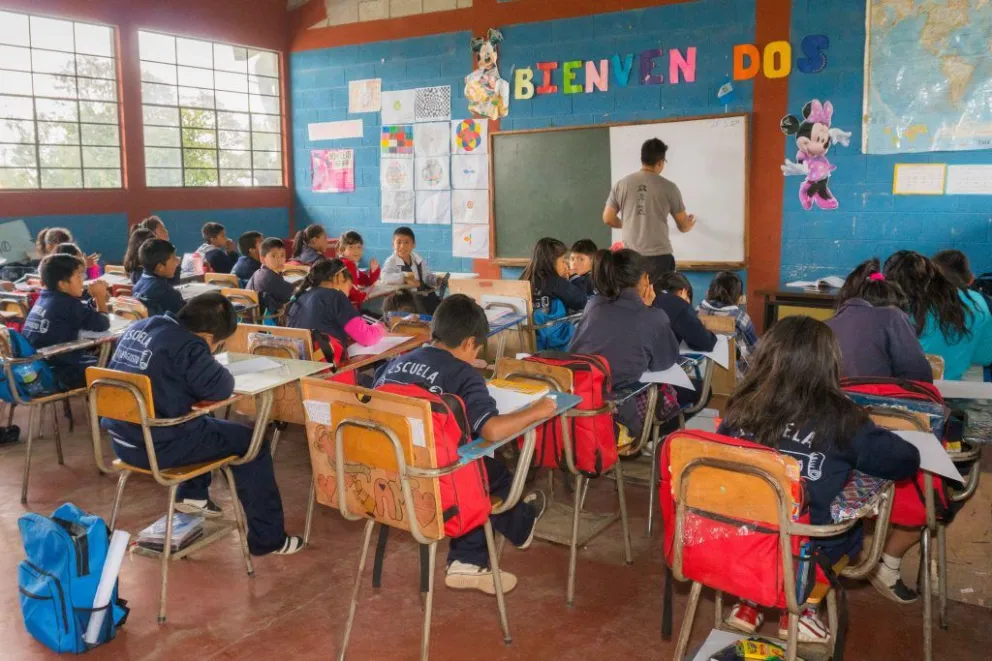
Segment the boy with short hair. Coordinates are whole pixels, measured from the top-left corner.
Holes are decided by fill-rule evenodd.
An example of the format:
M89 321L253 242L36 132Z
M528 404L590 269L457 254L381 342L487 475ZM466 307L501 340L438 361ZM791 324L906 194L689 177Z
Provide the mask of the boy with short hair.
M242 287L261 266L260 257L260 248L263 237L261 233L256 231L250 231L242 234L239 238L238 243L241 255L230 272L234 274L238 277Z
M586 292L587 297L594 295L594 287L592 281L591 272L597 248L596 244L587 238L575 242L571 248L569 256L569 269L570 273L569 282L576 285Z
M230 273L238 259L238 255L233 249L233 243L226 235L226 231L223 225L213 222L208 222L202 228L201 232L204 242L196 251L202 255L204 260L213 273Z
M139 248L139 258L143 268L142 275L132 289L132 296L141 301L147 308L150 316L168 313L178 313L185 303L183 297L173 284L173 278L180 263L174 247L169 241L153 238L145 241Z
M33 348L40 349L77 340L81 330L101 332L109 329L107 284L100 280L92 281L87 288L92 298L92 306L83 303L85 263L82 259L69 254L51 254L40 262L40 277L44 288L24 322L23 335ZM60 390L70 390L85 387L85 368L96 363L95 357L80 351L54 356L48 360Z
M260 245L261 266L251 277L246 285L247 289L258 292L261 306L265 314L275 314L286 305L295 292L295 287L284 279L282 273L287 259L285 245L280 238L271 237L265 239Z
M235 379L212 355L237 329L237 315L232 303L217 292L211 292L192 298L179 313L153 317L136 322L123 334L108 368L148 376L151 382L155 417L176 418L189 414L198 401L223 401L233 394ZM263 443L255 459L244 464L231 466L247 521L247 544L252 555L276 554L289 555L302 549L302 537L286 536L281 499L274 475L272 460L267 444ZM173 427L153 428L152 433L159 468L167 468L212 461L233 455L242 456L247 452L254 434L251 427L205 415ZM110 432L114 452L126 463L141 467L149 465L140 425L102 418L101 425ZM213 518L221 517L223 511L209 499L210 473L182 483L178 488L176 507L178 511Z
M393 242L394 252L385 262L382 269L382 281L386 284L405 284L415 286L419 289L437 289L446 285L450 274L439 275L433 272L424 258L414 251L416 243L413 230L403 225L393 232ZM440 299L435 292L421 296L424 311L431 314L440 303Z
M491 441L513 436L532 424L553 415L556 409L553 399L543 398L527 409L500 416L495 401L489 394L485 380L471 365L485 345L488 329L485 313L475 301L462 293L445 298L434 314L431 325L432 343L392 360L377 373L375 388L388 384L415 384L438 394L455 394L464 402L472 435ZM452 589L476 589L495 595L494 583L489 564L484 530L480 527L460 537L451 539L445 583ZM535 491L509 511L489 517L494 528L520 549L529 548L537 521L544 512L546 501L543 493ZM486 457L484 462L488 475L490 494L506 498L511 484L510 474L500 461ZM517 583L516 576L501 570L503 590L509 592Z

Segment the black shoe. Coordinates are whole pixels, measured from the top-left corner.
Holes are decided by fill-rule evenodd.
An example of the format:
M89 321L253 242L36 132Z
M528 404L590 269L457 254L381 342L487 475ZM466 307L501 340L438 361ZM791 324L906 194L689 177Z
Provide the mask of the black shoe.
M176 503L175 508L177 511L188 514L202 516L206 518L218 518L222 516L224 511L210 499L201 500L185 499Z
M20 428L16 425L11 425L10 427L0 428L0 444L11 444L19 442Z
M916 591L905 585L900 578L893 585L889 585L883 582L876 572L869 577L871 583L879 593L892 601L902 604L909 604L917 601L918 595Z
M300 551L304 548L303 538L298 536L287 536L283 545L282 548L272 552L272 555L292 555Z

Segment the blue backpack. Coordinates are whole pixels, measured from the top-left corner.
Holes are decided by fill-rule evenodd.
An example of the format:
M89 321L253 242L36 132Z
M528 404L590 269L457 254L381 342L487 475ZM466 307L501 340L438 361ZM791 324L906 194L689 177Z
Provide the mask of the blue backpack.
M567 350L575 333L575 326L569 322L563 322L536 331L536 341L538 351L549 350L556 350L563 351ZM533 314L534 324L538 325L567 316L567 311L561 300L553 298L547 312L535 310Z
M84 512L71 503L66 503L54 511L51 517L30 513L22 515L18 522L27 559L18 564L18 577L21 608L25 627L32 636L54 651L81 653L92 647L82 640L90 618L96 611L93 606L109 545L109 532L102 518ZM117 628L123 625L129 612L124 601L119 599L116 584L109 605L100 610L109 611L104 618L97 645L115 638Z
M46 361L40 359L29 363L14 365L12 369L18 392L23 400L29 400L41 396L53 393L57 391L52 371ZM14 358L24 358L32 356L37 353L27 340L18 331L7 329L11 353ZM0 399L7 402L13 402L14 400L10 385L2 372L0 372Z

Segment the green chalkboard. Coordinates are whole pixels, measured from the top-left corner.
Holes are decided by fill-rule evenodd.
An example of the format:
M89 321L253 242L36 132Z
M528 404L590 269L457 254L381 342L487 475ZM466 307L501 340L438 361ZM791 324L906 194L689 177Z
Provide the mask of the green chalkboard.
M602 214L611 186L610 135L608 126L567 130L495 133L492 137L492 182L495 255L497 260L529 258L538 239L547 235L561 240L568 246L580 239L591 239L601 248L608 248L611 242L610 228L602 222Z

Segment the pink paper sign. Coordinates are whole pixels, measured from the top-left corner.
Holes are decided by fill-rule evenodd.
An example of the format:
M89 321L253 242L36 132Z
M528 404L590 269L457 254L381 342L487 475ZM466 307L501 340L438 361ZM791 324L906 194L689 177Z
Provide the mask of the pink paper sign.
M312 192L331 193L351 192L355 191L354 174L354 149L338 149L336 150L315 150L311 151L313 176L312 181Z

